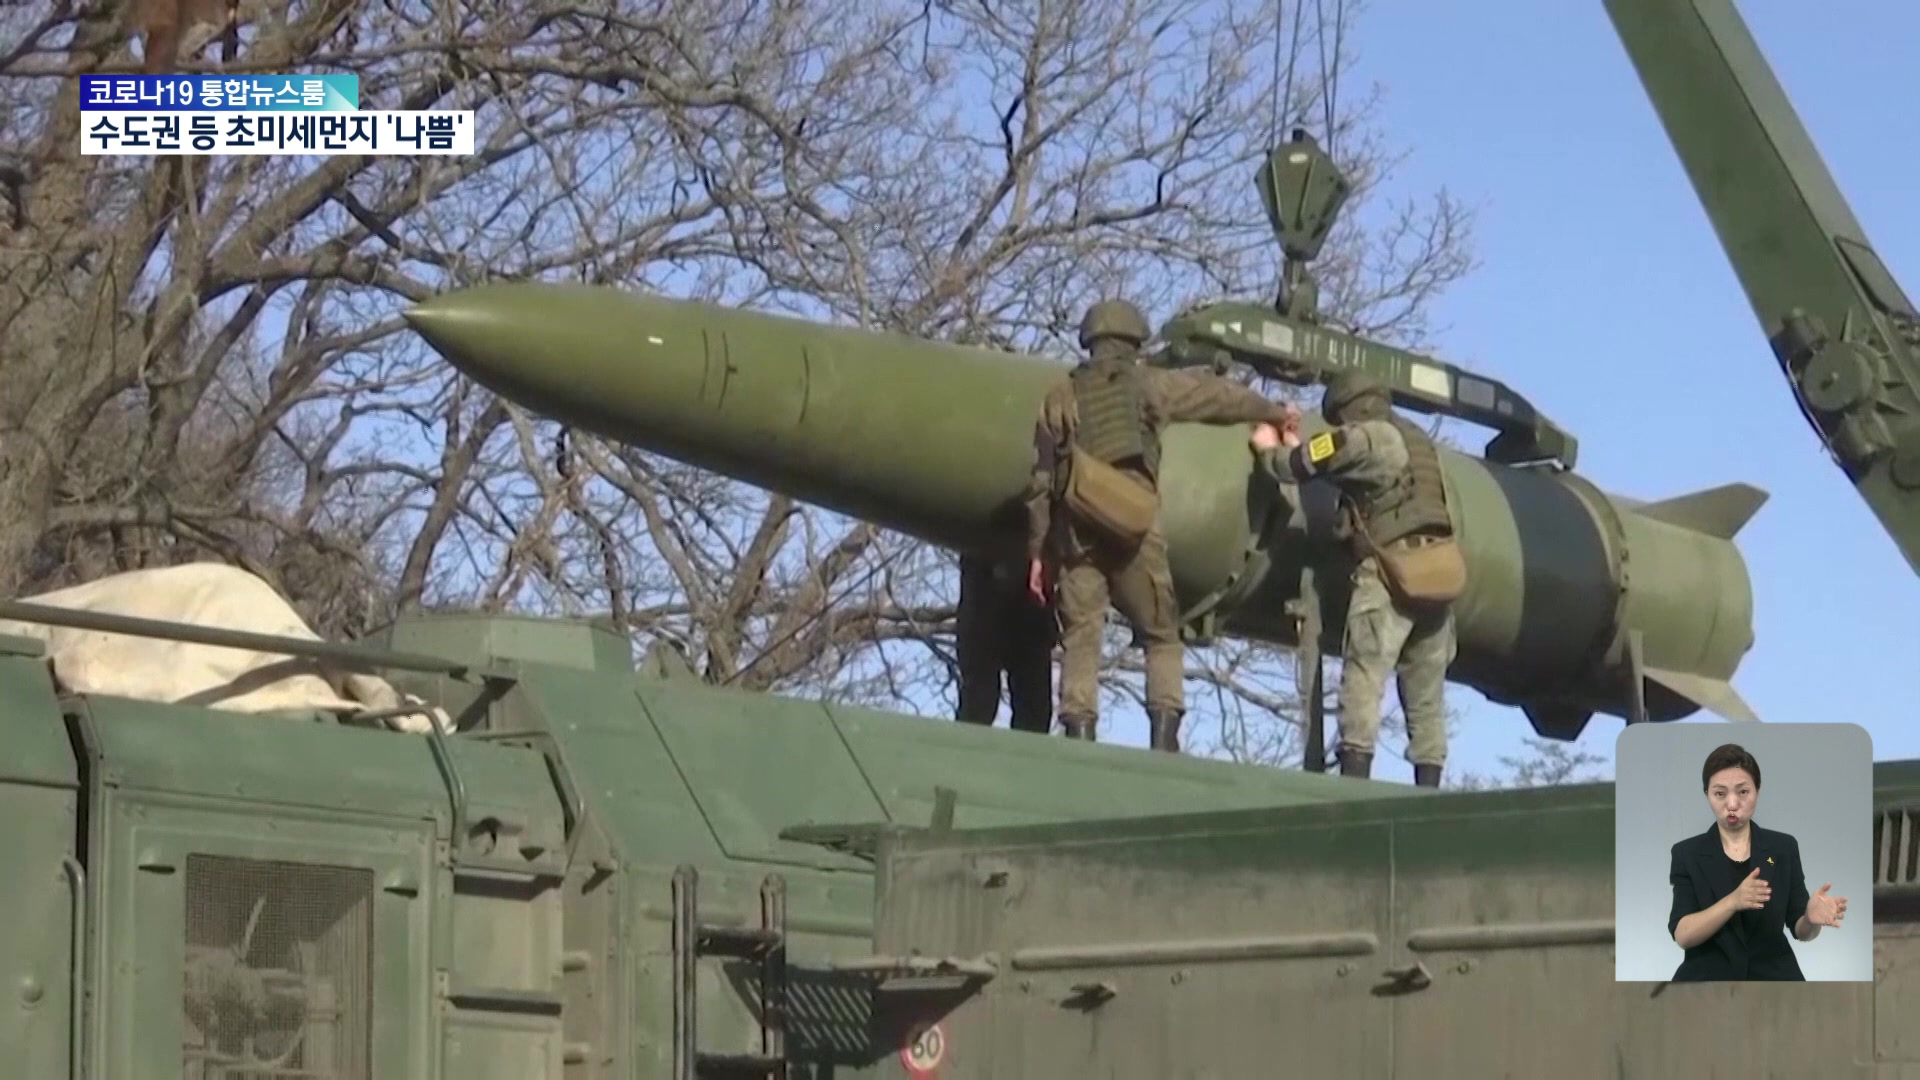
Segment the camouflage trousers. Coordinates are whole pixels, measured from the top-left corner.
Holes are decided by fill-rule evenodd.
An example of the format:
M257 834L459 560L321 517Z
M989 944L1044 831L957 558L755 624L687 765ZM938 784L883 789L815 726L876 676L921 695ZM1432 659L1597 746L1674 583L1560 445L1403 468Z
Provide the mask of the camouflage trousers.
M1025 595L1025 564L1012 568L972 557L962 557L959 605L956 616L956 656L959 673L957 720L991 726L995 721L1002 698L1002 675L1011 709L1011 726L1017 730L1046 734L1052 729L1052 651L1057 637L1053 611L1033 604Z
M1146 655L1146 709L1178 715L1184 711L1183 648L1179 636L1179 611L1172 584L1164 537L1157 523L1134 552L1122 553L1078 541L1061 561L1057 594L1063 648L1059 712L1062 719L1094 721L1098 716L1098 669L1104 620L1109 601L1133 627Z
M1455 624L1450 606L1412 612L1399 608L1388 590L1375 559L1368 556L1360 562L1353 573L1353 590L1346 622L1340 697L1340 748L1372 754L1378 735L1388 676L1397 675L1398 693L1408 731L1408 758L1413 764L1444 766L1447 750L1444 705L1445 674L1456 653Z

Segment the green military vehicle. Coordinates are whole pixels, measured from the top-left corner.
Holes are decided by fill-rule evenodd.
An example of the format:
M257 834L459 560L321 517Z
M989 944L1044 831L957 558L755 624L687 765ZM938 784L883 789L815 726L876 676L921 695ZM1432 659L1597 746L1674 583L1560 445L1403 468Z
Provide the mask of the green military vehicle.
M848 1076L891 1055L872 1051L875 987L893 972L871 965L874 846L885 827L982 827L1182 811L1361 801L1412 790L1029 736L733 691L633 668L627 640L589 622L432 616L395 625L380 642L343 646L11 602L0 617L276 652L385 671L397 686L447 710L458 734L415 735L104 696L58 696L38 639L0 638L0 799L10 918L0 930L0 967L9 997L0 1016L11 1076L216 1080L421 1078L533 1080L731 1075Z
M591 623L459 616L411 619L349 646L12 602L0 618L303 657L380 673L453 718L453 731L411 734L62 690L36 639L0 637L0 784L9 913L0 941L4 1075L95 1080L631 1080L709 1076L1146 1076L1920 1076L1920 761L1875 766L1875 983L1796 986L1613 984L1612 786L1450 794L988 730L708 687L663 663L635 670L627 640ZM1450 453L1446 466L1472 575L1454 679L1523 709L1541 732L1571 739L1595 713L1659 722L1706 710L1746 717L1730 681L1751 642L1751 590L1733 538L1764 496L1741 483L1650 504L1605 494L1572 471L1574 442L1503 386L1316 325L1304 265L1339 196L1308 140L1296 139L1261 178L1296 267L1277 310L1232 304L1189 314L1166 333L1168 363L1240 362L1301 382L1356 364L1386 375L1401 402L1496 426L1485 459ZM1018 534L1008 510L1024 473L1024 428L1048 372L1019 358L585 290L514 286L443 297L414 312L417 329L474 377L550 415L962 550L1000 550ZM1811 420L1904 549L1914 311L1865 244L1727 0L1609 0L1609 7ZM1166 444L1168 542L1191 635L1242 634L1313 652L1338 649L1342 612L1324 507L1306 488L1256 484L1239 434L1175 428ZM910 421L855 420L875 391L942 407ZM912 388L874 379L907 348L928 353ZM869 455L910 423L923 453ZM1737 194L1723 180L1728 160L1748 164Z
M7 994L0 1034L19 1077L289 1080L937 1076L1672 1075L1681 1061L1707 1072L1729 1060L1764 1061L1781 1076L1902 1076L1920 1066L1920 1031L1910 1021L1920 978L1920 762L1876 766L1876 984L1612 985L1613 805L1610 785L1466 795L1196 759L749 694L631 668L626 641L592 623L450 616L413 619L358 647L258 638L12 605L3 614L363 663L452 714L458 734L413 735L110 697L58 695L36 639L0 639L0 725L10 749L0 773L10 918L0 935ZM1737 1045L1700 1037L1703 1031L1740 1031Z

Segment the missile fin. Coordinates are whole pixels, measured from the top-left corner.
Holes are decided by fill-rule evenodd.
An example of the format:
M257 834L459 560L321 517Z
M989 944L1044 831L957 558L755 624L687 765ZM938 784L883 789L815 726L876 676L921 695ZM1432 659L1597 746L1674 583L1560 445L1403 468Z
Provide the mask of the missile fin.
M1751 519L1770 497L1766 491L1745 483L1733 483L1634 507L1636 514L1722 539L1731 540Z
M1593 710L1572 705L1540 703L1523 706L1523 712L1538 735L1545 738L1561 741L1572 741L1577 740L1593 716Z
M1716 714L1729 721L1745 723L1759 723L1760 719L1729 682L1680 672L1649 668L1644 671L1647 681Z

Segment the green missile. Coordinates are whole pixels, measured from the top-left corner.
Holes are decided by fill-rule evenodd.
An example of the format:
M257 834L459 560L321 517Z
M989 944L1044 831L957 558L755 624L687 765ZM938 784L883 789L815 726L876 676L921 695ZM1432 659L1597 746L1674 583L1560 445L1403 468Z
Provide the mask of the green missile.
M1034 416L1045 391L1067 368L1030 357L587 286L514 284L479 287L438 297L408 311L410 325L466 375L528 409L578 428L956 550L1019 556ZM1740 483L1650 504L1609 496L1571 472L1498 465L1446 450L1444 464L1457 529L1469 565L1470 590L1456 605L1460 649L1450 677L1500 703L1520 706L1545 735L1575 738L1594 712L1669 721L1706 708L1730 719L1754 718L1728 681L1752 644L1752 597L1744 562L1731 540L1767 497ZM1163 518L1176 590L1195 637L1217 633L1289 646L1298 644L1302 568L1312 567L1318 580L1344 580L1347 555L1330 537L1335 500L1324 484L1276 484L1257 468L1245 429L1176 424L1165 434L1162 466ZM1345 589L1324 590L1320 647L1339 654Z

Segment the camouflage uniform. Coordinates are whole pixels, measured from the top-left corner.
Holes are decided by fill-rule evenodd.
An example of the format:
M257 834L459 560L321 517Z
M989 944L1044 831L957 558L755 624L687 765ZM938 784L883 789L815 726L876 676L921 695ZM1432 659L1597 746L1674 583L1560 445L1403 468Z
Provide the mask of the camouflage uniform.
M1340 700L1340 754L1342 775L1366 777L1370 772L1387 678L1396 672L1417 784L1437 787L1447 751L1444 708L1444 679L1457 650L1452 605L1408 606L1389 592L1377 559L1358 548L1346 621ZM1370 377L1348 371L1330 382L1322 412L1335 427L1290 452L1276 450L1264 455L1266 467L1276 475L1303 482L1320 476L1339 486L1344 512L1357 515L1375 544L1388 548L1453 534L1435 446L1422 430L1393 412L1384 386Z
M1059 714L1067 736L1093 740L1098 719L1097 670L1104 617L1109 600L1132 625L1146 655L1146 696L1154 749L1175 752L1184 708L1182 646L1179 637L1179 617L1161 525L1158 519L1135 550L1116 550L1084 523L1053 511L1064 489L1065 470L1056 467L1071 446L1105 460L1157 492L1160 434L1170 422L1228 424L1283 420L1284 407L1219 376L1159 369L1139 364L1138 348L1148 335L1144 317L1128 303L1111 301L1095 305L1082 322L1080 339L1091 358L1048 392L1035 428L1036 462L1027 498L1029 561L1049 558L1058 569L1057 599L1063 648Z
M1011 709L1011 726L1016 730L1045 734L1050 730L1052 699L1051 660L1057 633L1053 613L1026 597L1025 564L975 555L961 555L956 650L959 673L957 720L989 726L994 723L1002 696L1002 674Z

